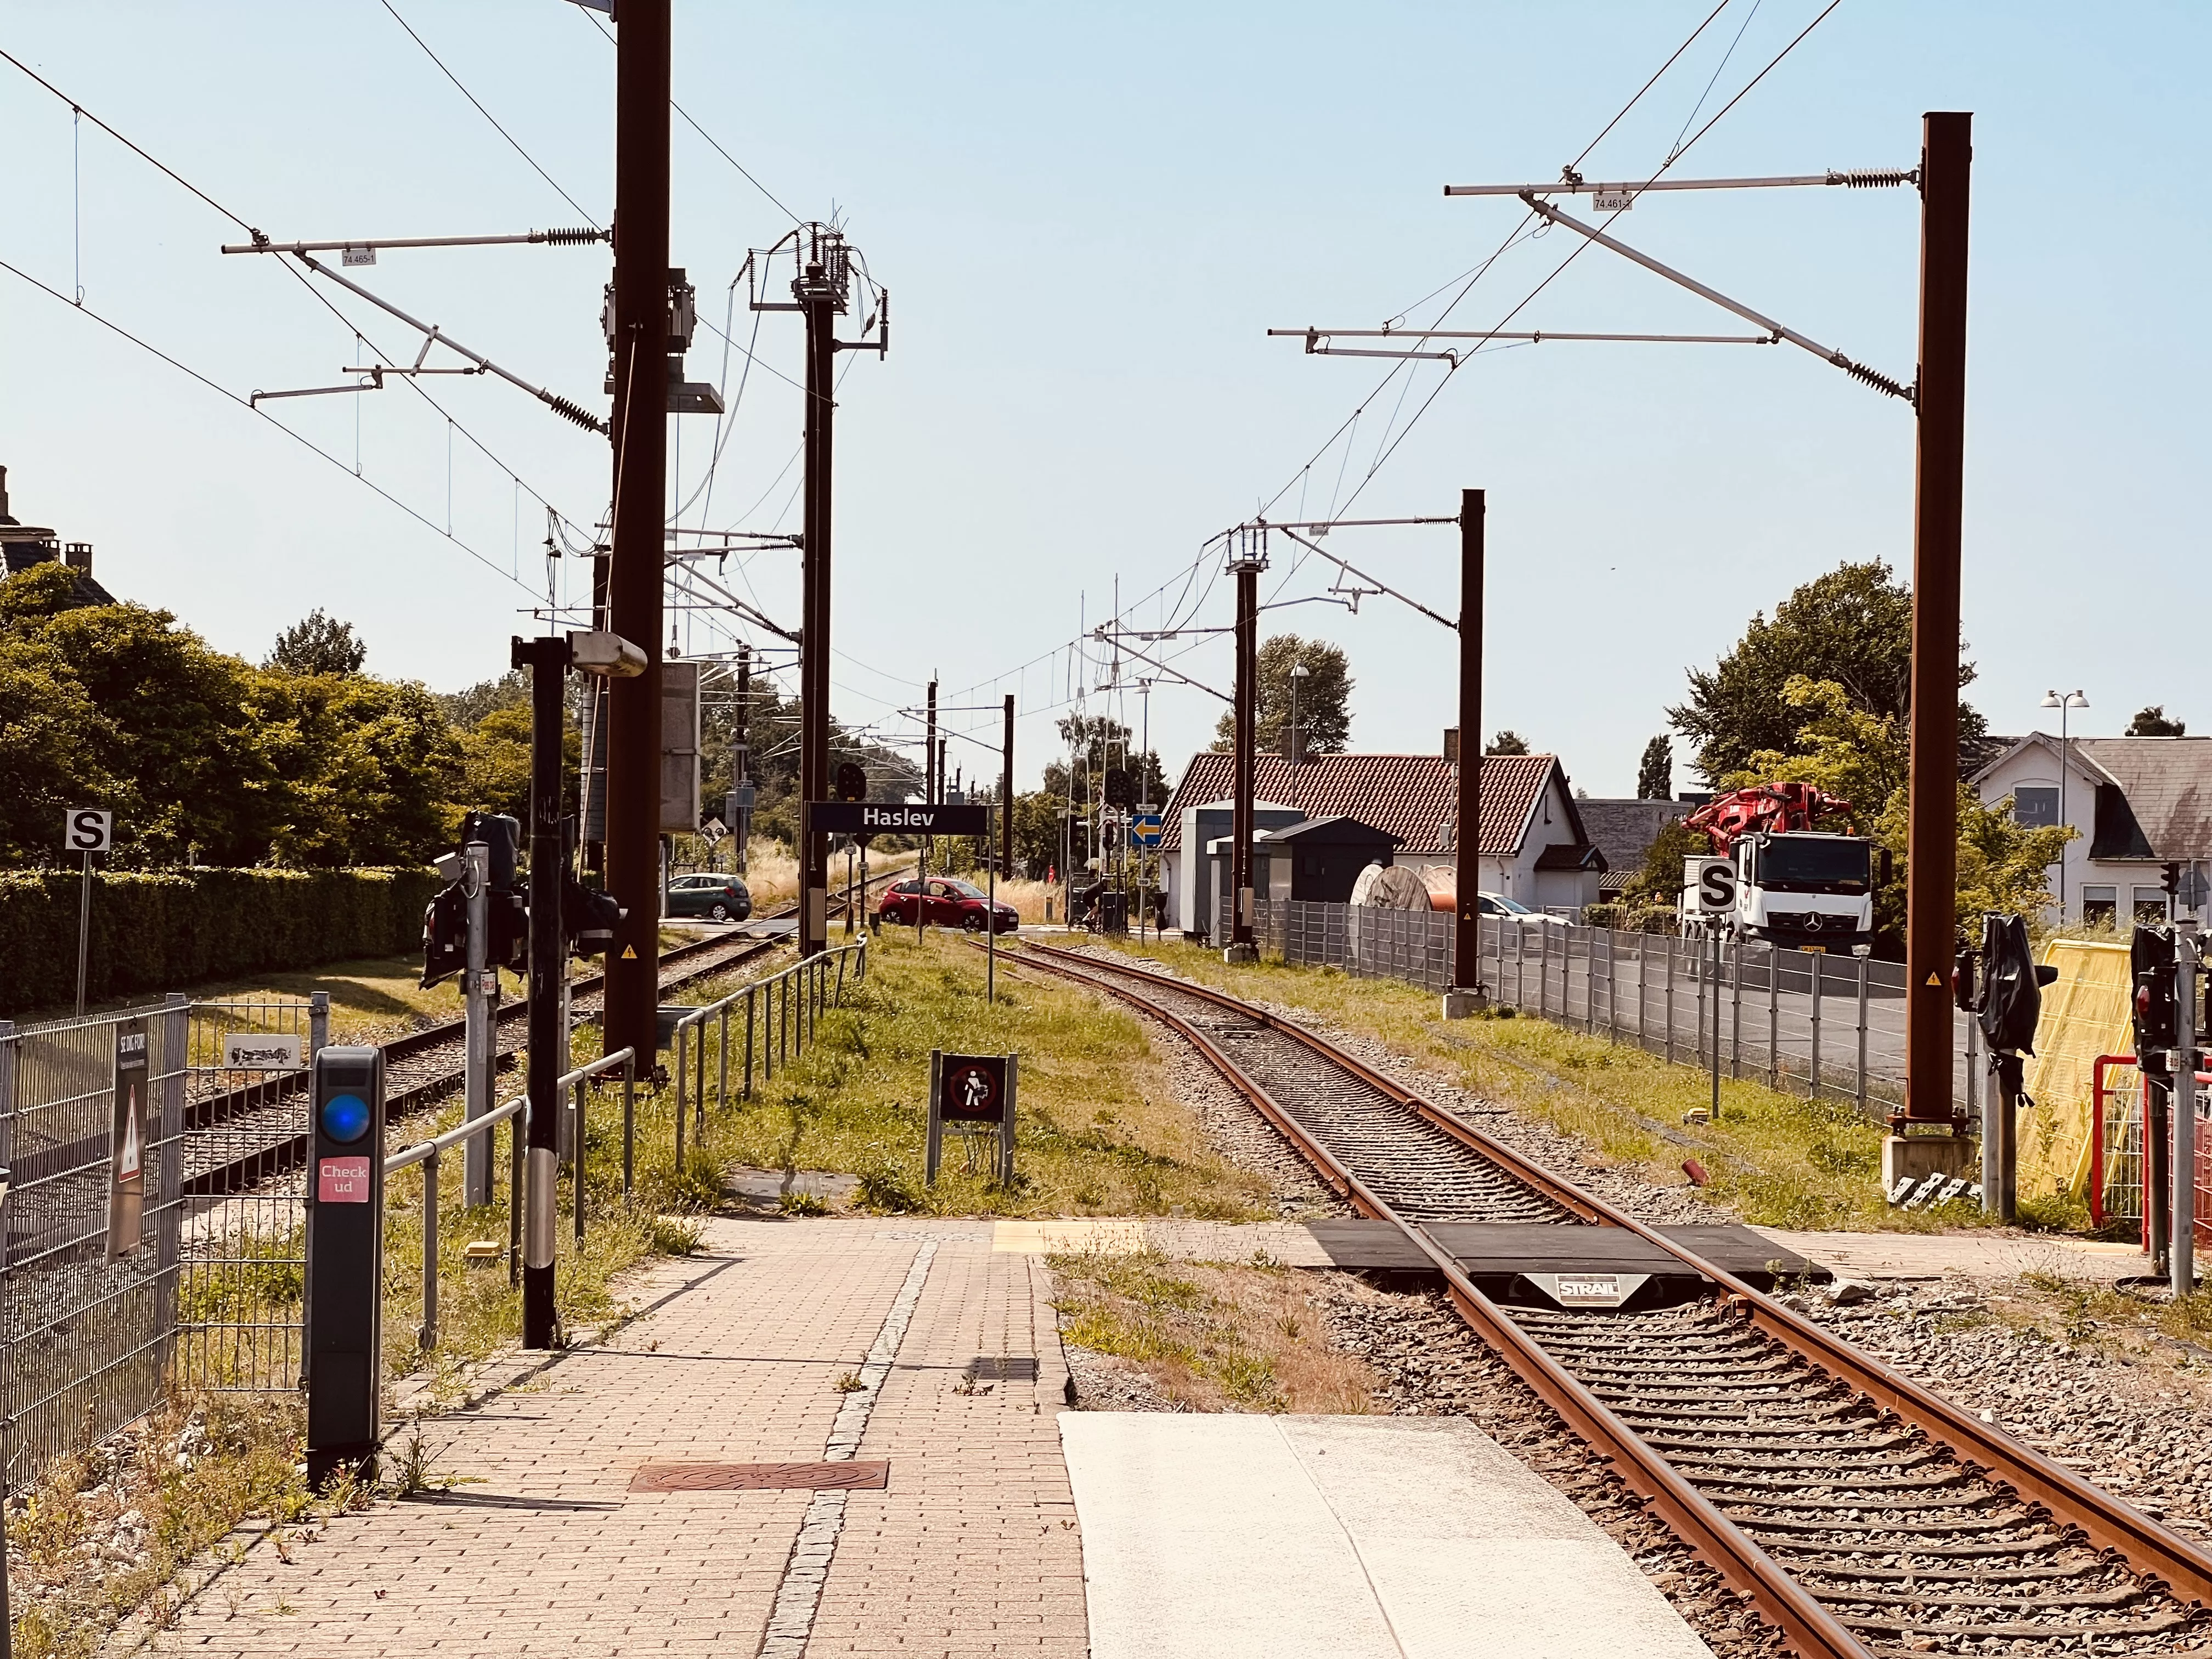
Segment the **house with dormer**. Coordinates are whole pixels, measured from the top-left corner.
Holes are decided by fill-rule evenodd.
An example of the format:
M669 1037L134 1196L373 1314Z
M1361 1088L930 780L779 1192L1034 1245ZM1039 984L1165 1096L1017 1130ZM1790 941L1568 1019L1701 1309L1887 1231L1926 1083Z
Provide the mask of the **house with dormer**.
M2132 737L2060 738L2040 732L2015 739L1972 775L1972 782L1985 805L2010 799L2015 821L2027 826L2070 825L2076 833L2052 875L2053 903L2045 918L2063 923L2109 922L2124 928L2132 921L2169 920L2164 866L2170 862L2212 881L2212 738L2202 737Z

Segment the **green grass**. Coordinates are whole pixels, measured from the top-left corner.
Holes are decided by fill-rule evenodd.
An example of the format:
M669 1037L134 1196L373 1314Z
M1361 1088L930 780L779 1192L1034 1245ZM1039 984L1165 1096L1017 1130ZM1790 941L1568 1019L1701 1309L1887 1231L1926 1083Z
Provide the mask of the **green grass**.
M1711 1177L1701 1195L1750 1223L1785 1228L1935 1231L1981 1224L1979 1212L1964 1202L1911 1213L1890 1208L1879 1186L1883 1128L1844 1102L1809 1101L1748 1079L1723 1079L1718 1123L1688 1125L1686 1114L1711 1107L1711 1073L1530 1017L1444 1022L1436 994L1395 980L1354 978L1337 969L1287 966L1277 960L1231 969L1213 951L1176 941L1114 942L1133 957L1149 956L1185 975L1245 997L1289 1006L1332 1026L1372 1038L1431 1067L1474 1093L1509 1104L1595 1146L1605 1163L1629 1167L1660 1183L1683 1185L1682 1161L1695 1157Z
M725 1163L854 1173L862 1203L886 1211L1018 1216L1180 1214L1232 1221L1265 1215L1266 1182L1214 1158L1136 1018L1073 988L1000 969L995 1001L985 1001L985 958L957 935L888 930L872 939L868 978L822 1018L817 1043L745 1103L736 1100L743 1038L732 1026L732 1103L709 1110L709 1151ZM923 1182L928 1056L932 1050L1018 1055L1015 1183L1004 1188L968 1166L963 1149L950 1140L937 1185ZM720 1054L709 1046L709 1089L719 1071Z

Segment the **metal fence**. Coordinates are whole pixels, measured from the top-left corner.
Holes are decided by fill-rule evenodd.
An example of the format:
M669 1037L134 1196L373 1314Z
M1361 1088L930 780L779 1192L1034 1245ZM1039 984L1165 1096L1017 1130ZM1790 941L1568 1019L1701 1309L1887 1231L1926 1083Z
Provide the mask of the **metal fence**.
M1717 1045L1725 1075L1761 1079L1777 1089L1851 1103L1871 1115L1883 1115L1903 1099L1905 987L1903 964L1729 940L1717 951L1710 940L1577 927L1556 921L1484 917L1480 923L1481 960L1476 975L1493 1001L1685 1063L1711 1066ZM1255 905L1256 935L1290 963L1333 966L1356 975L1398 978L1440 993L1452 985L1455 919L1449 914L1281 900ZM1983 1081L1978 1026L1963 1014L1955 1016L1954 1089L1971 1115L1977 1111Z
M57 1458L106 1437L160 1404L167 1388L289 1391L302 1385L306 1186L301 1155L310 1125L309 1066L328 1036L328 999L193 1002L179 995L148 1006L27 1026L0 1020L0 1164L13 1173L0 1208L0 1466L11 1489L27 1484ZM749 1097L757 1064L773 1074L806 1046L823 1012L842 1000L848 975L865 975L865 951L848 946L744 987L687 1020L675 1057L679 1126L690 1104L703 1130L708 1019L720 1025L720 1102L728 1102L732 1064ZM626 1049L562 1078L568 1144L582 1146L582 1096L599 1072L623 1072L623 1189L634 1174L633 1058ZM514 1108L392 1155L387 1172L418 1164L434 1182L441 1152L504 1121L519 1140L526 1114ZM436 1340L438 1227L434 1199L424 1213L422 1343ZM143 1196L136 1243L110 1213L118 1177L136 1157ZM143 1102L143 1139L131 1151L123 1098Z
M210 1386L291 1384L298 1376L297 1323L271 1311L296 1298L301 1262L298 1194L271 1182L284 1142L305 1128L305 1091L296 1069L226 1065L225 1037L285 1038L304 1059L321 1036L327 1002L196 1003L175 995L157 1005L30 1025L0 1023L0 1163L12 1172L0 1234L0 1401L4 1401L4 1469L14 1485L64 1453L108 1436L152 1407L172 1374Z

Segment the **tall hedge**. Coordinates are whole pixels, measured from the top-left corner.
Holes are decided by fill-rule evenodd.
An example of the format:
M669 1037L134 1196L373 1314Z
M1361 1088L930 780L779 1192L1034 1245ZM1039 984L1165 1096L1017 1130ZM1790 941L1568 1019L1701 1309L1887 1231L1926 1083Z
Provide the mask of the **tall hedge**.
M388 955L419 945L422 910L441 882L428 868L307 871L198 868L159 872L94 872L88 972L88 997L98 999L183 988L213 979L303 968L349 958ZM65 1006L74 1000L81 877L75 872L0 872L0 1016Z

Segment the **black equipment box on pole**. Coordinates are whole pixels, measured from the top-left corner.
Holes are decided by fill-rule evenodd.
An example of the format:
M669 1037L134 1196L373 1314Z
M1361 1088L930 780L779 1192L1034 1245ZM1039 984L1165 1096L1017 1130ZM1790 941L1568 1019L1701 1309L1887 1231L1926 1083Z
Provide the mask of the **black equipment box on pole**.
M324 1487L342 1465L373 1472L379 1443L385 1083L383 1053L369 1047L326 1046L315 1055L313 1079L312 1157L307 1194L305 1338L307 1401L307 1462L311 1485Z

